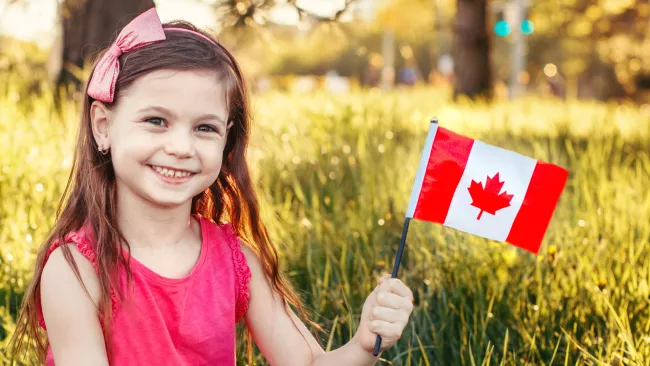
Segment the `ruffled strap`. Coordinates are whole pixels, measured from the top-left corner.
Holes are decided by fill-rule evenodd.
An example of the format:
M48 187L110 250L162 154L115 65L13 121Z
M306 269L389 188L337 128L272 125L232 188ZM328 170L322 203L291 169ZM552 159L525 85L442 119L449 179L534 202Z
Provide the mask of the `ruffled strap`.
M249 288L249 283L251 276L251 272L246 260L245 256L241 249L241 245L234 231L232 224L228 223L220 226L226 236L229 245L232 251L235 273L237 277L236 280L237 293L235 313L235 322L239 321L240 318L245 315L248 308L250 295Z
M64 236L63 240L58 239L54 240L47 252L45 258L46 263L52 252L63 244L68 243L73 243L81 254L89 260L97 273L99 273L98 266L96 262L96 257L95 253L92 249L92 247L86 236L82 234L82 230L76 231L72 231ZM111 295L111 303L113 314L116 310L119 302L116 292L111 290L110 297ZM39 325L46 330L46 326L42 312L39 305Z

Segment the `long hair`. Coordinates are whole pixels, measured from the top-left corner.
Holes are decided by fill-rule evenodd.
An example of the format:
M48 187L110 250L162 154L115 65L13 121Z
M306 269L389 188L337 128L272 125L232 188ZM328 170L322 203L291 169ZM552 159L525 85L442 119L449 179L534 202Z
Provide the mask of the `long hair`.
M158 69L189 70L211 70L217 73L226 90L229 121L233 122L224 149L221 173L212 185L192 200L192 212L217 223L231 222L239 238L260 257L265 274L270 278L273 288L283 297L286 311L290 305L296 308L302 317L315 329L320 328L309 320L303 304L288 280L279 271L278 254L261 219L256 195L245 155L250 136L251 121L247 91L242 73L234 57L220 44L214 45L196 35L186 32L166 31L166 39L134 50L120 56L120 72L116 82L114 102L105 104L111 109L119 102L121 94L139 77ZM9 349L15 356L33 347L42 363L45 358L48 346L47 338L39 326L40 304L40 284L47 251L54 240L62 240L68 232L80 229L85 223L90 224L95 236L94 248L101 291L101 299L98 308L110 360L110 344L112 311L111 292L115 291L123 301L123 294L119 287L118 270L123 267L127 275L127 284L133 279L126 257L120 255L120 242L127 244L118 227L116 218L117 206L116 180L110 156L99 153L91 128L90 107L94 99L88 96L84 91L83 108L72 168L65 190L57 211L55 224L40 249L35 264L34 276L25 293L23 304ZM67 245L60 247L79 281L83 285L77 266ZM187 28L211 37L187 22L175 21L162 26ZM249 359L252 353L252 338L247 331Z

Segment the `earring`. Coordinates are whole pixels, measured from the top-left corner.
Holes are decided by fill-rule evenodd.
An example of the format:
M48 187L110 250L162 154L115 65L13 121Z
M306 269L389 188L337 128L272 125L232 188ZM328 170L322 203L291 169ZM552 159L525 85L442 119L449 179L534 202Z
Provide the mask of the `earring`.
M102 155L106 155L108 154L108 150L110 149L107 148L105 149L103 144L101 144L100 143L98 151L99 149L99 151Z

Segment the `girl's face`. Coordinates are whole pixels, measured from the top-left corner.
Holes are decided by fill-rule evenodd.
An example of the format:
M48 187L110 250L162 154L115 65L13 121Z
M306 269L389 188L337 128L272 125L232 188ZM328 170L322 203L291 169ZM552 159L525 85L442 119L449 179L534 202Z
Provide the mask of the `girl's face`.
M172 207L184 204L215 182L220 172L228 128L228 113L224 88L218 81L216 73L208 71L192 71L158 70L145 75L134 81L121 97L115 108L109 110L100 102L94 102L91 108L91 118L97 143L109 148L116 177L118 194L132 196L148 201L158 206Z

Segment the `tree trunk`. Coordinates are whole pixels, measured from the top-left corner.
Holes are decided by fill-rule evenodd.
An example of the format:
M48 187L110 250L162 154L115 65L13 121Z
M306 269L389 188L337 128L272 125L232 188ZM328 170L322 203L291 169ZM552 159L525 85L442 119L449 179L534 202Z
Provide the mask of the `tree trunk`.
M490 98L492 94L492 79L490 63L490 43L487 26L487 0L457 0L457 7L455 19L453 48L454 70L455 77L454 86L454 98L460 95L465 95L471 97L485 97Z
M120 30L138 15L154 6L153 0L64 0L61 4L60 12L63 31L62 67L56 82L60 86L67 85L72 82L79 91L81 83L78 71L84 67L84 63L89 63L101 48L108 45Z

